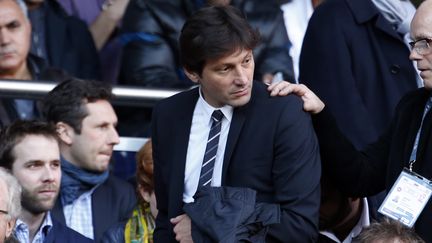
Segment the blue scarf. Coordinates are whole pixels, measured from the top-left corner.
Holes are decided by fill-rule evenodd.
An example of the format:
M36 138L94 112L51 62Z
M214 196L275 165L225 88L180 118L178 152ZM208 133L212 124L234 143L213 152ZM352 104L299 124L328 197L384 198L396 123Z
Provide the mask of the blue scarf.
M95 186L101 184L106 181L109 175L109 171L105 171L103 174L98 173L94 173L80 169L63 158L61 158L62 169L61 190L61 199L64 206L72 203L81 195L85 192L90 190Z

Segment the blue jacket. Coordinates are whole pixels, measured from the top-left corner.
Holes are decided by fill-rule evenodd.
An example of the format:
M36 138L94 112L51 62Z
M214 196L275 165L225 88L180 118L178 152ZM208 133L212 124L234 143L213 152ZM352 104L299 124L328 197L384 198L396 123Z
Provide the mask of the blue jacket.
M45 239L44 243L83 243L94 242L94 241L90 239L85 237L77 232L65 226L64 226L59 222L56 219L52 218L52 221L53 225Z

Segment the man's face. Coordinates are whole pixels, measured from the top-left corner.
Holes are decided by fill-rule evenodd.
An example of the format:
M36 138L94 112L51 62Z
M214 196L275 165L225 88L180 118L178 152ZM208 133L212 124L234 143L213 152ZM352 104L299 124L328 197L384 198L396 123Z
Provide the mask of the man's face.
M426 38L432 38L432 2L428 1L421 5L417 11L411 23L411 38L415 41ZM427 49L426 53L421 55L414 50L416 49L411 49L410 59L417 61L417 67L420 72L420 75L424 82L425 88L432 89L432 46ZM432 43L429 44L432 45Z
M12 174L15 176L22 187L22 205L24 209L34 214L40 214L52 209L59 192L61 175L60 162L60 155L58 142L54 138L50 138L40 135L27 135L24 139L15 146L12 151L15 158L12 168Z
M69 152L70 156L70 162L83 169L95 172L104 173L108 168L110 159L112 155L114 145L119 144L119 137L116 129L117 121L117 117L110 103L105 100L99 100L95 102L85 104L89 114L83 119L82 123L81 134L76 134L73 130L72 141Z
M225 105L236 107L242 106L248 103L250 99L253 82L254 62L252 50L241 50L230 55L214 60L207 61L203 69L201 76L193 75L192 80L200 83L204 98L212 107L221 107Z
M25 68L27 55L28 55L30 43L30 37L31 29L29 21L24 15L17 3L11 0L0 1L0 76L2 73L9 74L14 73Z
M344 196L337 190L334 187L325 185L327 186L322 186L321 197L321 202L319 212L319 230L328 230L337 228L340 225L346 220L347 216L350 215L353 209L350 203L351 202L350 198Z
M9 237L11 235L14 224L14 222L13 221L8 219L8 215L3 213L0 213L0 242L4 242L5 238ZM8 191L7 186L4 181L0 178L0 195L3 195L0 199L0 210L6 211L8 210L7 205L8 195Z

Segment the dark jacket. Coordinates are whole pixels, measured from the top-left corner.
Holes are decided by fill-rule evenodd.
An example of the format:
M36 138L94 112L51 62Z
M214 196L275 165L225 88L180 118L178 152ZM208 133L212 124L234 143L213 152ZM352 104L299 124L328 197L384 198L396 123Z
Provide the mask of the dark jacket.
M107 229L118 223L129 219L136 204L136 196L135 191L132 186L128 183L115 177L110 175L106 181L95 189L92 195L92 212L95 242L100 242L102 236ZM59 197L52 211L52 216L65 225L65 217L63 212L63 208L60 197Z
M256 202L280 204L281 223L270 225L266 242L315 242L318 234L318 214L320 193L319 184L321 169L318 146L309 115L303 111L302 101L297 97L292 95L284 97L270 97L265 85L260 82L253 82L251 100L244 106L234 108L225 149L222 172L221 186L240 187L251 188L257 192ZM155 191L159 211L156 220L156 228L154 232L155 243L176 242L169 219L184 213L183 208L184 176L188 144L193 113L199 95L197 87L165 99L156 105L153 110L152 136L154 167Z
M47 62L51 66L63 69L73 76L80 78L91 79L100 79L100 68L99 57L92 37L87 26L84 22L73 16L68 16L58 3L54 0L45 1L45 31L46 47L48 58Z
M30 54L27 57L27 66L29 70L33 80L25 80L25 82L37 82L37 80L56 81L67 75L66 73L59 69L49 67L44 60L34 55ZM15 120L20 118L16 107L12 98L3 97L0 100L0 127L8 125ZM40 111L38 106L36 102L32 100L28 100L28 105L31 106L35 117L29 117L29 119L34 119L40 117Z
M222 187L203 187L194 196L195 201L184 205L184 212L191 218L192 224L192 235L194 243L220 242L227 243L244 242L265 243L266 236L268 229L268 225L273 224L280 223L280 209L278 204L256 203L256 191L248 188Z
M63 225L55 219L53 217L52 220L53 225L49 232L44 241L44 243L86 243L95 242L92 240L87 238L75 231Z
M397 106L394 117L388 130L375 142L367 146L365 150L359 151L341 134L331 113L326 109L318 115L313 116L313 123L318 136L324 170L328 171L329 175L344 193L353 197L363 197L372 195L385 189L389 191L403 169L408 166L415 138L421 122L426 102L432 93L423 88L409 93L403 97ZM432 112L429 111L425 117L420 136L416 161L412 170L428 179L432 178L432 132ZM415 223L414 230L427 242L432 242L432 232L429 228L432 224L432 202L430 199Z
M304 39L300 60L300 82L305 84L313 90L323 100L334 115L341 130L353 143L358 148L362 148L366 145L376 140L381 133L389 124L393 114L395 106L403 95L417 88L415 68L409 58L410 50L403 41L401 37L370 0L326 0L316 9L311 18Z
M123 21L122 38L124 45L123 55L119 81L124 84L153 87L185 88L194 85L184 74L178 56L179 50L178 39L183 25L187 17L191 15L197 8L191 0L171 0L167 1L153 0L146 1L142 0L132 0L127 9ZM261 32L262 42L254 51L255 63L255 79L260 80L263 74L268 73L274 74L279 71L283 73L286 80L294 80L292 61L289 52L290 44L285 27L282 12L277 4L265 1L255 0L233 0L232 4L244 12L252 26Z

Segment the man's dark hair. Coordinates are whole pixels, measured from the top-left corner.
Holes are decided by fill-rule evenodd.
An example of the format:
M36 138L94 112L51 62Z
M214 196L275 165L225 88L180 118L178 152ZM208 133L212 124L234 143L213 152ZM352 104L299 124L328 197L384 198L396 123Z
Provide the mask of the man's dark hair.
M72 127L77 134L81 134L82 121L88 114L88 110L86 109L85 104L95 102L99 100L105 100L109 101L113 96L110 86L102 82L90 80L83 80L75 78L71 78L62 82L46 95L42 102L42 113L44 118L49 122L56 125L59 122L63 122Z
M237 51L246 50L253 50L258 44L260 40L259 32L251 27L241 12L233 6L213 6L203 8L199 10L187 20L183 27L180 37L180 57L183 67L189 71L201 74L206 61L220 58Z
M13 163L15 159L13 152L14 147L23 140L26 136L33 135L37 135L42 136L53 139L57 141L57 134L55 126L51 124L45 122L32 120L33 121L25 120L16 120L8 126L4 127L0 132L0 167L3 167L11 171Z
M395 242L395 240L399 240L396 242L407 243L424 243L425 241L420 238L414 231L414 230L407 227L398 221L386 218L381 222L376 222L365 228L357 238L355 242L363 243L384 242Z

